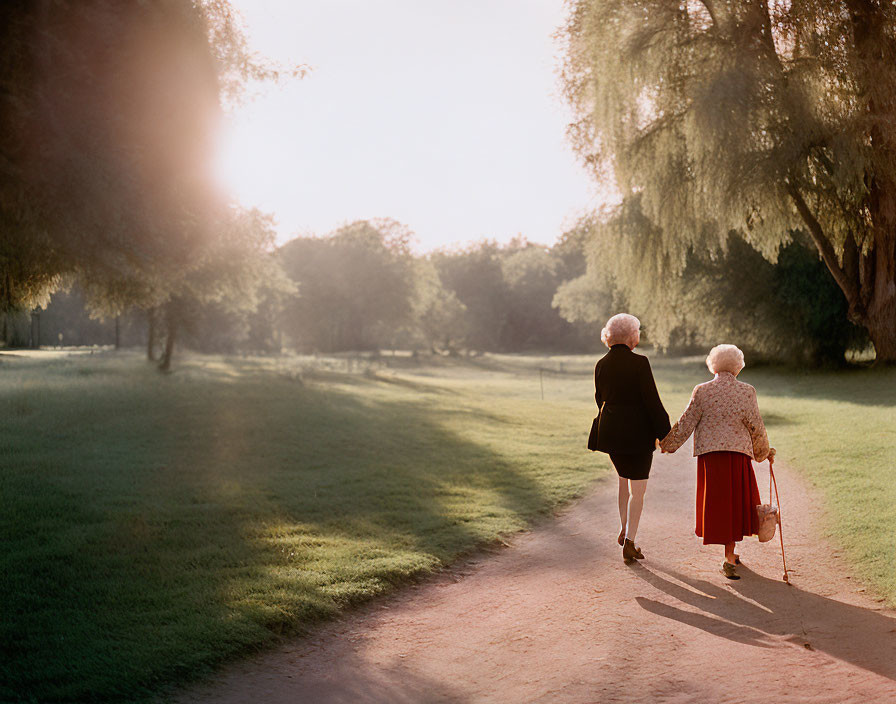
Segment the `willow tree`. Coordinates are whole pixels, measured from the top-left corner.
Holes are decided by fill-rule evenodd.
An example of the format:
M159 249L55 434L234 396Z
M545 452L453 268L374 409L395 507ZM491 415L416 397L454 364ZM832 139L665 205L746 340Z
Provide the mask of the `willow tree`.
M569 19L560 35L564 42L563 86L577 117L569 130L574 147L600 180L612 173L625 198L637 195L650 229L647 269L657 276L673 276L683 269L688 251L723 250L730 231L737 231L771 260L796 229L805 231L846 297L851 320L867 328L880 362L896 363L896 6L869 0L570 0ZM641 256L631 258L633 271L640 266ZM625 240L615 240L611 246L626 249Z

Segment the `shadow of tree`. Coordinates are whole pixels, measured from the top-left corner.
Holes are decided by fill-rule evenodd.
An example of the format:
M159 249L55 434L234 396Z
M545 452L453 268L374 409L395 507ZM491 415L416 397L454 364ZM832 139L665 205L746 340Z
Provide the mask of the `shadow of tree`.
M150 696L166 683L188 680L233 657L295 632L449 561L547 512L556 500L539 476L488 443L460 435L444 425L446 415L464 413L501 433L501 414L435 403L416 388L361 378L351 381L352 390L288 383L251 366L234 374L200 369L168 376L112 373L100 366L90 378L73 384L71 370L41 377L50 390L31 398L41 423L10 422L0 436L13 463L3 476L4 552L0 564L10 586L2 628L0 700L136 700Z

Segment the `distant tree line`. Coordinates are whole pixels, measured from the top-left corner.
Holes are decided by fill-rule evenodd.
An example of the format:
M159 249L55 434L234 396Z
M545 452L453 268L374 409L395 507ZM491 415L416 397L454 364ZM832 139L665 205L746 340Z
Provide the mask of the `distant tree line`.
M247 272L240 245L220 262L210 261L210 281L226 281L219 295L198 294L171 299L164 316L174 307L183 345L203 352L278 352L286 348L309 354L400 348L448 354L488 351L593 352L599 348L598 330L610 315L624 309L637 314L645 324L644 342L671 353L696 352L723 341L736 342L756 358L824 364L842 363L845 351L869 344L866 332L848 321L846 300L820 259L799 242L800 232L792 233L794 242L781 248L774 265L733 232L722 254L689 252L681 276L651 276L641 260L603 255L602 238L616 237L637 218L630 212L623 217L585 218L550 247L518 239L502 245L486 239L465 248L415 255L409 231L394 220L354 222L327 236L296 238L279 248L257 272ZM74 285L56 294L40 315L41 343L152 345L155 310L129 310L101 322L89 316L82 287ZM6 335L7 344L28 344L31 325L20 315L17 338ZM650 228L624 232L649 247ZM266 229L270 224L257 214L249 225ZM222 274L229 260L234 269L230 278Z

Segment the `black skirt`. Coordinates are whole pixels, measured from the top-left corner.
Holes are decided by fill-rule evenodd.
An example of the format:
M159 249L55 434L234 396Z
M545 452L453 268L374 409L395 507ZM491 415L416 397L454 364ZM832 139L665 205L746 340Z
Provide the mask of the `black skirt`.
M623 478L635 480L644 480L649 478L649 474L652 462L653 452L625 453L610 453L610 458L619 476Z

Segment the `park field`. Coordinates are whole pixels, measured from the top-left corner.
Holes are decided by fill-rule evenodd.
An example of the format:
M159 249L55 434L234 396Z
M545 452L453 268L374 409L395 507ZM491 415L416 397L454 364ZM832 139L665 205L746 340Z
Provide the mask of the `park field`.
M459 360L383 356L379 360L185 357L171 375L161 375L134 353L82 355L0 355L0 402L5 410L0 436L3 458L0 489L4 615L0 629L0 701L140 701L339 612L450 563L466 553L530 526L610 472L606 458L583 448L594 409L590 357L485 356ZM896 370L809 373L749 367L741 377L755 386L779 459L800 470L827 499L829 531L875 590L896 605L892 556L896 550ZM681 413L693 385L709 377L700 359L656 360L652 363L670 415Z

